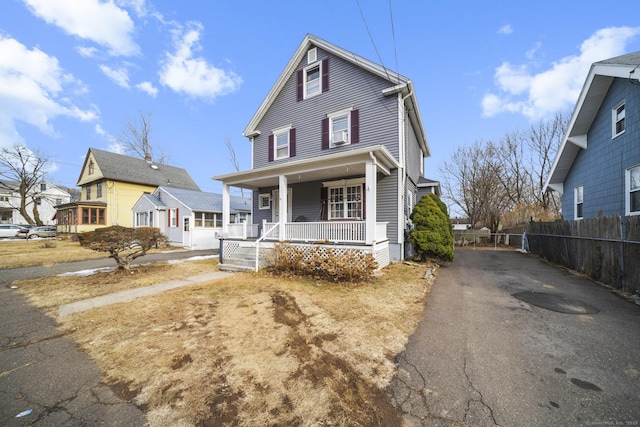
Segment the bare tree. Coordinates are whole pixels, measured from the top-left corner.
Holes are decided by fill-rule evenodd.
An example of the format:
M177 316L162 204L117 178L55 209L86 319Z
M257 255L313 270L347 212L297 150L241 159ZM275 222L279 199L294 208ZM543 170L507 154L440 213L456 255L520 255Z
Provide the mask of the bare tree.
M230 137L226 137L225 140L225 144L229 152L230 158L230 160L235 170L238 172L240 171L240 167L239 162L237 158L236 153L234 148ZM241 195L244 199L244 188L240 188L241 194Z
M14 206L20 213L23 218L30 224L43 225L37 209L39 194L39 189L37 186L43 181L47 171L50 159L42 154L37 150L33 151L22 145L18 144L8 147L3 147L0 151L0 188L17 193L19 200L19 206ZM27 211L30 205L32 209L31 214Z
M162 164L169 159L161 150L156 157L150 140L150 136L153 130L152 121L152 114L149 112L145 113L139 112L137 119L128 119L126 126L126 130L121 137L117 138L119 143L124 149L125 153L138 157L154 161Z

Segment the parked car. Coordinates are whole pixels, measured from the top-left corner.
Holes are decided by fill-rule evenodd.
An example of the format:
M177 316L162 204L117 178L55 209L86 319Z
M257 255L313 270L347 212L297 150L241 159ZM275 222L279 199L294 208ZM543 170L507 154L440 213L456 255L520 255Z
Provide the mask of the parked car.
M56 226L40 226L38 227L34 227L29 230L27 234L27 239L37 238L44 237L56 237Z
M18 231L17 236L18 237L23 238L27 238L28 231L36 225L26 224L24 225L20 225L21 229Z
M18 233L22 232L26 233L26 228L19 225L13 224L0 224L0 238L11 238L18 237Z

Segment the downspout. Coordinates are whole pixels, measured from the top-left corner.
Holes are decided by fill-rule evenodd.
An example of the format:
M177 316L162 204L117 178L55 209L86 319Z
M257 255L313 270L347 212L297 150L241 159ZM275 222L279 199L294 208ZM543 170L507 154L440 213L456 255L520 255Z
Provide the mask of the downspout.
M399 187L398 192L399 199L398 212L398 242L400 245L400 259L404 261L404 242L405 220L405 211L406 183L406 141L405 118L405 100L413 94L413 90L411 88L406 96L402 97L402 92L398 92L398 99L399 105L398 109L399 119L399 162L400 164L398 182Z

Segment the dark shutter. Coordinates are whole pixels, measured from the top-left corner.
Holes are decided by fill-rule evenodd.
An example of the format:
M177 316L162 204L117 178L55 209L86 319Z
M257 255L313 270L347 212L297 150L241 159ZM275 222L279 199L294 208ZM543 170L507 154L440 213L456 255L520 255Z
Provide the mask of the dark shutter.
M321 146L322 150L325 150L329 148L329 118L324 118L322 121L322 133Z
M325 221L328 220L328 188L326 187L321 187L321 217L321 221Z
M359 110L352 110L351 113L350 121L351 127L351 143L358 143L360 138L359 137Z
M304 96L303 88L304 80L303 70L298 70L297 73L297 101L299 101L303 100Z
M321 80L322 88L322 92L326 92L329 91L329 59L324 59L322 62L322 82Z
M361 199L362 203L362 219L366 219L366 183L363 183L362 186L362 195Z
M274 135L272 134L268 136L268 161L271 162L274 160Z
M176 227L180 227L179 214L179 208L176 208Z
M291 157L295 157L296 155L296 128L291 128L289 134L289 156Z
M167 209L167 222L168 220L167 225L169 227L171 227L171 209Z

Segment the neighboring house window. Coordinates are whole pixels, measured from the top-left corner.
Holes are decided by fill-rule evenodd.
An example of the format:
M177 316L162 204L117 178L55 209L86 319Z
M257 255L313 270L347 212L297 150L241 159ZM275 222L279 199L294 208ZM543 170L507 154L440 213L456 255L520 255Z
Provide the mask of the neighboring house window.
M247 221L247 213L241 212L236 215L236 223L243 223Z
M136 226L141 227L145 227L149 226L149 213L147 212L137 212L136 215Z
M86 200L90 200L91 198L91 185L88 185L84 188L86 188Z
M359 110L343 110L332 114L328 114L326 118L322 120L322 139L321 145L322 150L359 142Z
M82 208L82 224L105 224L104 208Z
M216 213L198 212L194 212L195 220L195 227L199 227L212 228L215 226L216 220Z
M149 214L149 227L154 227L154 215L153 211L150 211Z
M57 206L62 204L62 199L60 198L56 198L55 201L55 205Z
M37 206L40 206L41 204L41 199L40 197L36 197L35 201Z
M40 186L40 191L46 191L47 187L46 183L41 183Z
M0 196L0 202L7 202L9 201L9 197L7 196Z
M626 197L627 215L640 215L640 164L626 171Z
M268 137L268 161L271 161L296 156L296 129L289 126L282 128L272 131L274 132Z
M270 209L271 205L270 207L271 198L270 194L260 194L259 197L259 206L258 206L260 210Z
M625 131L625 106L624 102L613 109L612 114L613 118L612 122L613 126L612 132L613 138L617 137Z
M582 219L583 217L583 186L579 186L575 188L574 193L575 206L574 211L575 215L575 219Z
M88 167L88 174L90 175L94 173L94 164L92 160L90 160Z
M336 187L329 187L329 219L360 219L363 217L362 212L362 184L357 185L352 185Z
M178 227L178 216L179 210L180 209L176 208L174 209L170 209L166 212L168 212L168 226L171 227Z
M325 59L321 61L314 63L303 69L297 71L297 100L300 101L327 91L329 90L329 59ZM315 55L317 56L317 51Z
M98 182L96 185L96 196L97 198L101 198L102 196L102 182Z

